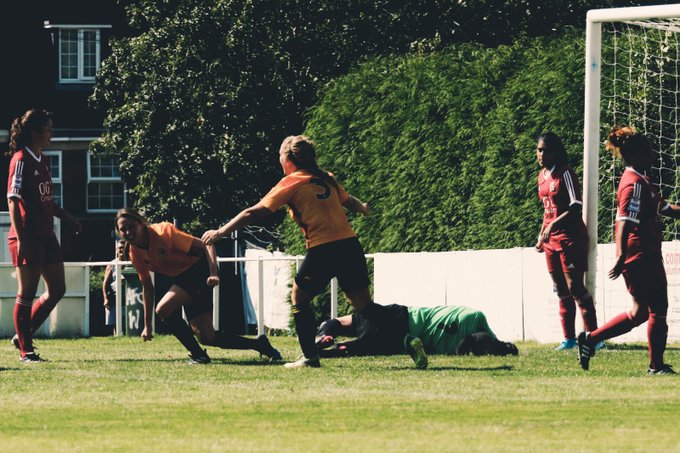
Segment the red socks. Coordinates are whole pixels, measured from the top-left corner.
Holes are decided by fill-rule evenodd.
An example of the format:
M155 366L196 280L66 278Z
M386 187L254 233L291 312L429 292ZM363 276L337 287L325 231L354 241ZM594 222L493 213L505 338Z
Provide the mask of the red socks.
M650 359L650 368L657 370L664 364L663 358L666 346L668 327L666 320L666 316L662 316L655 313L651 313L648 320L648 327L647 331L648 339L648 347Z
M579 297L575 298L577 304L578 304L582 317L585 331L590 332L597 330L598 326L595 307L593 299L590 293L586 292L586 293Z
M568 296L559 299L559 312L560 320L565 340L566 339L572 339L576 337L575 332L575 317L576 313L575 306L575 302L573 296Z
M33 297L26 298L21 295L17 295L13 316L15 328L19 342L19 346L22 356L28 352L33 352L32 337L33 332L31 326L31 310L33 303Z
M54 303L50 300L45 299L43 294L33 306L31 314L31 324L33 332L37 331L47 318L56 305L56 301Z
M598 343L600 341L615 337L631 331L635 327L641 324L644 320L642 322L632 319L629 312L623 312L611 319L601 327L590 333L589 338L594 344Z

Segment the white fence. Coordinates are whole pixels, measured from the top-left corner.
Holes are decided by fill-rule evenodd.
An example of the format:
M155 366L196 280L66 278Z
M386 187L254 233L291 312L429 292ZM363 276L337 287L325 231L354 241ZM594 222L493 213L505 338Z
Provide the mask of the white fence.
M83 263L65 263L65 276L67 292L50 316L36 333L37 336L58 337L89 336L89 267ZM0 337L10 337L14 335L13 313L17 291L16 272L10 263L0 263ZM45 290L41 280L37 294L41 294Z
M393 303L416 306L465 305L477 308L486 314L490 326L499 338L506 340L535 340L539 342L557 342L562 336L558 313L558 301L552 290L552 282L547 272L544 255L538 253L532 248L514 248L516 249L430 253L375 254L374 283L376 301L383 304ZM613 282L606 277L615 260L615 244L598 244L596 289L593 293L600 325L609 318L631 308L632 304L622 276ZM668 279L669 301L668 321L669 327L669 341L680 341L680 241L663 243L664 258ZM646 341L646 327L640 327L627 334L612 340L617 342ZM581 327L580 317L577 312L577 334Z
M465 305L480 309L485 313L493 330L503 340L535 340L541 342L558 342L561 336L557 302L543 256L530 247L516 249L430 253L402 253L369 255L374 261L374 283L375 301L384 304L395 303L414 306ZM265 327L287 329L290 314L287 298L292 276L291 262L300 263L302 258L249 251L245 258L219 258L220 263L245 262L247 285L256 313L259 332L264 332ZM67 294L38 333L44 336L89 336L89 269L93 266L103 266L109 263L66 263ZM605 277L614 260L614 244L598 245L598 276L594 293L600 323L632 306L622 278L612 281ZM680 341L680 242L663 243L664 255L669 284L669 341ZM8 337L14 333L12 314L17 286L14 270L9 263L0 263L0 336ZM646 341L646 328L641 327L613 341ZM123 296L119 287L118 332L122 331ZM331 315L337 314L337 285L333 283ZM218 329L219 312L218 293L215 289L214 318Z

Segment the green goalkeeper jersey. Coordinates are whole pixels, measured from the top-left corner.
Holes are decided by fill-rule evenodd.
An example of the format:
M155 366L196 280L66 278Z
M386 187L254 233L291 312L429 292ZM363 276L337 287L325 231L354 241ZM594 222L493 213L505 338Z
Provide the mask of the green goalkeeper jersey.
M418 337L422 340L426 352L432 354L455 354L456 347L466 335L478 332L487 332L495 337L488 325L485 315L480 311L464 306L440 306L436 307L408 307L409 319L409 334Z

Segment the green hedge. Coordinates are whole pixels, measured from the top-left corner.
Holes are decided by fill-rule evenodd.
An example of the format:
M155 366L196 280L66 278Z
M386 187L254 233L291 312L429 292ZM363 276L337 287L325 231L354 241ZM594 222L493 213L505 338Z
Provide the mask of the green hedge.
M306 133L317 142L321 167L334 172L349 191L371 205L374 213L368 217L355 217L352 222L367 252L401 252L507 248L533 245L542 220L542 207L537 196L536 181L538 170L535 153L536 138L542 131L552 130L563 138L572 164L580 174L582 162L584 51L582 32L571 32L558 37L521 40L510 46L488 49L470 45L458 45L438 53L374 59L363 64L355 71L332 82L317 105L309 112ZM289 252L303 253L301 234L290 220L283 228ZM320 313L327 302L321 298L316 303Z
M317 142L321 167L334 172L350 192L369 202L374 211L372 216L353 219L353 224L368 252L434 251L501 248L533 245L543 211L536 195L536 177L538 170L535 154L536 137L544 130L551 130L563 137L574 166L580 171L582 156L584 58L583 39L581 33L569 33L565 36L518 41L515 45L488 49L463 44L435 54L377 59L361 65L358 70L331 83L319 103L309 112L306 132ZM288 242L299 244L299 232L287 228Z

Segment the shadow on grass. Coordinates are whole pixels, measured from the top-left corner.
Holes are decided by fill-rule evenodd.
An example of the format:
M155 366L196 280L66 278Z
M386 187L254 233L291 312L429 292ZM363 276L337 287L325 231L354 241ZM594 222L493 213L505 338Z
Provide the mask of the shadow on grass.
M275 362L262 359L262 360L257 359L239 360L235 360L223 358L217 359L212 359L212 364L228 365L261 366L282 366L286 361L281 361Z
M618 351L631 351L642 350L647 351L649 346L642 344L638 344L616 343L607 343L605 348L601 351L613 350L612 351L620 350ZM680 347L667 347L665 351L680 351Z
M99 363L105 362L118 363L184 363L188 365L200 367L202 364L189 364L188 359L182 358L118 358L116 359L103 359L99 360L95 359L64 360L50 361L53 363ZM233 360L226 358L213 358L208 366L213 365L227 365L250 366L281 366L285 362L274 362L263 360L254 359L240 360Z
M482 372L495 371L513 371L515 367L508 365L501 365L503 366L487 367L471 367L449 366L431 366L424 370L417 370L413 367L398 367L394 369L405 370L428 371L478 371Z

